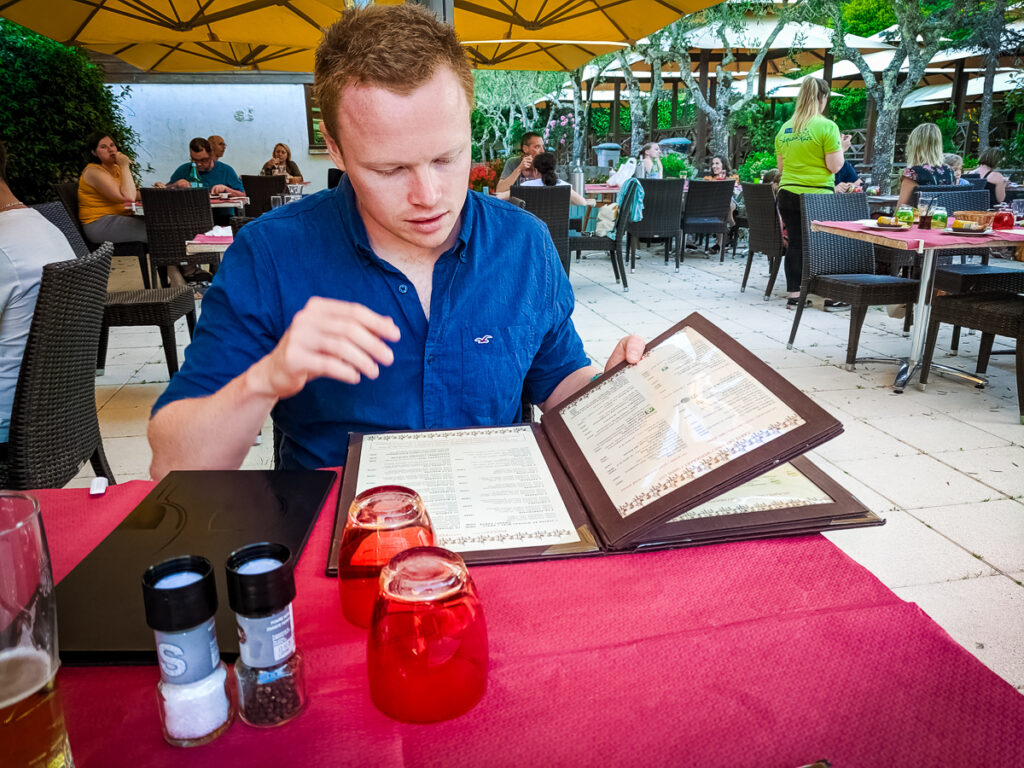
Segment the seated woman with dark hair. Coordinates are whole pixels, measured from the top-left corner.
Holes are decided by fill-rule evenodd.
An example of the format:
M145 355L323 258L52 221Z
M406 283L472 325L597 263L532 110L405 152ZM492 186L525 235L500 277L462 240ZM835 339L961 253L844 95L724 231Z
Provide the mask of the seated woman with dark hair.
M730 172L730 168L726 159L720 156L713 156L710 163L710 174L704 177L705 180L725 180L729 178Z
M521 186L568 186L568 182L559 178L555 170L556 165L554 155L546 152L537 155L533 160L533 168L540 174L540 178L532 180L521 182ZM587 206L595 206L595 200L582 197L574 190L570 189L570 203L574 205Z
M996 169L1003 158L1003 151L995 147L991 147L980 154L978 165L970 175L979 177L986 181L986 187L990 195L990 207L1005 201L1006 187L1008 179Z
M125 208L125 203L135 202L140 197L130 170L131 159L120 152L110 135L98 132L92 134L86 141L86 166L80 177L78 187L79 216L86 236L93 242L146 242L147 238L144 220Z

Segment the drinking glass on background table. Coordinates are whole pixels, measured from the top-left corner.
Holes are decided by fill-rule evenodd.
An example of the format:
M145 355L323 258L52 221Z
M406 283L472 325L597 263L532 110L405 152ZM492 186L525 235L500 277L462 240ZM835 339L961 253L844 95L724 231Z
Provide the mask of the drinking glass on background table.
M377 486L356 496L351 505L341 540L338 565L339 585L343 614L350 623L365 628L370 626L374 603L379 589L382 568L397 554L412 547L435 545L434 531L422 500L414 490L400 486Z
M272 209L279 207L285 203L285 195L277 194L275 195L271 195L270 201Z
M381 712L399 721L417 723L435 722L456 717L470 710L482 697L486 689L489 656L486 626L483 611L472 580L461 557L447 550L434 547L415 547L396 555L384 568L380 577L380 592L375 602L367 656L371 700Z
M4 765L53 768L73 765L56 678L59 662L57 645L55 596L48 548L37 501L27 494L0 491L0 757Z
M1024 197L1019 199L1015 199L1011 201L1011 208L1016 219L1020 219L1024 218Z

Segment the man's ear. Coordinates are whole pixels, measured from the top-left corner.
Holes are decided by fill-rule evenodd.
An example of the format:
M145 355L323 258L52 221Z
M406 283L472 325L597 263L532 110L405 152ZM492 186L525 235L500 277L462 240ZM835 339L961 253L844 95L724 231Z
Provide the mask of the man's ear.
M340 146L335 141L328 133L325 129L323 121L319 121L319 127L320 133L324 138L328 153L332 161L336 167L343 171L346 170L343 157Z

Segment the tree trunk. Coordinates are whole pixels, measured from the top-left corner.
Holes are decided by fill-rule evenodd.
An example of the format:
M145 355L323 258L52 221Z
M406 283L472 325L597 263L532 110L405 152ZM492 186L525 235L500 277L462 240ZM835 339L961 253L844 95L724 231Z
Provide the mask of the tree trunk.
M984 83L978 125L979 154L989 148L990 127L993 108L993 89L996 70L997 58L994 52L987 59L984 77Z
M874 138L872 160L872 183L880 187L883 195L891 191L891 177L893 168L896 134L899 112L899 102L884 100L877 105L877 119Z

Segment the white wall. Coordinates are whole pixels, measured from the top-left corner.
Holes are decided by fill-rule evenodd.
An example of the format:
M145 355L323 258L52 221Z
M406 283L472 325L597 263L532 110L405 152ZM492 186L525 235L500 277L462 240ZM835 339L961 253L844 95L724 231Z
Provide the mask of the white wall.
M275 143L280 142L288 144L304 178L312 183L306 190L312 192L325 188L328 168L334 167L326 154L309 155L304 92L302 84L131 84L129 98L121 104L127 122L139 135L138 158L142 166L151 165L155 171L143 174L143 184L150 185L156 181L166 182L175 168L189 159L188 142L194 137L218 134L224 137L227 147L223 161L232 166L238 174L257 174L270 157ZM115 95L124 86L112 85Z

